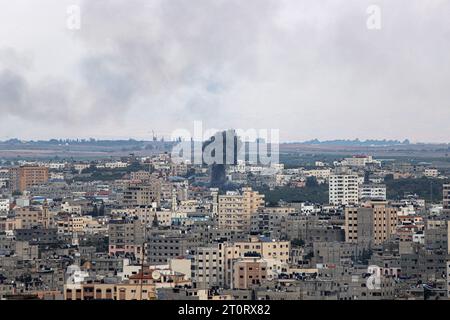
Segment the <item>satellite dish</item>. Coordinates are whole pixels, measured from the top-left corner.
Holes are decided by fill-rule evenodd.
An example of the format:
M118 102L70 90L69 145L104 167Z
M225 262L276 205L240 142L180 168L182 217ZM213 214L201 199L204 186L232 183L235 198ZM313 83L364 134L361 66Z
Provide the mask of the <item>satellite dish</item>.
M157 280L161 278L161 273L158 271L156 270L152 272L152 278L155 280Z

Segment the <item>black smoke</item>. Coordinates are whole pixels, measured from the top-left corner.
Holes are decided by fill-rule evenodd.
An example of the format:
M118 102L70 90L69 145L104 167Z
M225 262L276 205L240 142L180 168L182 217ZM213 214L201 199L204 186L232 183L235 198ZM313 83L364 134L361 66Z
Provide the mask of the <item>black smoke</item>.
M242 144L234 129L226 131L218 132L208 140L204 142L202 147L203 155L203 164L207 165L204 160L205 152L206 147L212 144L212 143L223 142L221 147L222 149L222 159L217 159L220 161L214 161L214 163L210 164L210 170L211 174L210 181L210 186L216 188L221 188L225 185L227 181L226 176L226 167L229 165L236 165L238 158L238 151ZM212 152L211 156L216 157L216 151L215 148Z

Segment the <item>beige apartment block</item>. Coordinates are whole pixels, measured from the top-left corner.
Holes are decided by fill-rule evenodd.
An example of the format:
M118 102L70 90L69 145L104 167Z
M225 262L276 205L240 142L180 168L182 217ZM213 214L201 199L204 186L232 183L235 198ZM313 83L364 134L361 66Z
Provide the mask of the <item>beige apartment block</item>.
M353 243L364 243L373 245L377 245L381 244L395 234L398 221L397 213L397 209L387 205L387 202L381 201L371 201L360 207L347 207L345 210L345 232L346 242Z
M156 299L156 294L155 285L144 278L142 285L139 280L135 280L137 279L129 281L132 283L118 284L90 283L84 284L72 284L64 286L64 299L67 300L152 300Z
M252 219L257 214L258 209L264 206L264 195L260 194L256 191L254 191L250 188L242 188L241 192L229 192L225 195L220 195L218 198L218 215L219 227L228 230L246 232L250 232Z
M234 264L234 276L233 289L243 289L245 290L260 286L264 282L267 280L267 263L259 259L253 258L245 258L245 259L238 261Z
M128 184L123 194L123 204L126 206L152 206L155 201L158 205L160 201L161 189L161 184L157 181L153 181L147 184L136 183L132 183Z
M39 207L20 207L22 208L17 208L13 211L15 211L15 219L19 221L20 221L21 228L25 229L29 229L36 226L43 226L44 224L44 217L43 210Z
M26 190L30 187L42 184L48 182L49 176L49 172L47 167L35 166L24 166L20 167L14 167L9 169L10 191L18 191L22 192Z
M256 258L274 262L283 265L287 265L290 261L290 241L276 241L263 237L252 236L250 241L243 242L227 243L219 244L219 248L221 251L222 262L224 273L224 281L227 286L231 286L234 276L233 278L234 265L236 261L245 258Z

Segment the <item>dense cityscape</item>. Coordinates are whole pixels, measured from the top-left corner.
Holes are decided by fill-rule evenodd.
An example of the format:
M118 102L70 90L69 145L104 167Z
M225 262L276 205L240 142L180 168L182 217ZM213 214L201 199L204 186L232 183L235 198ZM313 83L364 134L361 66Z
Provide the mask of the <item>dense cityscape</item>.
M449 219L450 215L450 169L448 157L428 162L412 157L379 158L368 154L338 155L282 153L280 162L264 166L239 160L227 165L218 166L175 161L168 145L153 139L151 155L143 156L132 153L124 156L86 160L68 159L25 159L18 156L2 159L0 171L0 298L4 300L40 299L51 300L405 300L441 300L450 297Z
M0 316L59 318L69 316L81 320L97 316L107 319L149 318L205 319L306 317L364 319L372 316L428 319L450 302L450 64L450 0L442 0L95 0L3 0L0 7Z

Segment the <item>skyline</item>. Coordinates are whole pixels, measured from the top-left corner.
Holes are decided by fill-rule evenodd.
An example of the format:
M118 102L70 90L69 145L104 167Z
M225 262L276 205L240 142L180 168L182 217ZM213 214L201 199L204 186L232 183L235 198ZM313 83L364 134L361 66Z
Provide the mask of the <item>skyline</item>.
M96 136L85 135L75 136L77 135L65 136L53 136L42 138L26 138L18 136L0 136L0 143L12 140L18 140L24 142L48 142L52 140L88 140L93 139L97 141L125 141L130 140L150 142L154 139L150 132L149 134L140 136L118 136L110 135L104 136L100 135ZM362 143L373 141L380 142L384 141L389 142L399 142L399 144L404 144L405 140L409 142L406 144L432 144L430 145L450 144L450 139L446 141L419 141L411 139L407 137L399 139L382 138L378 139L374 138L364 138L364 139L357 137L345 138L347 137L339 138L335 137L330 139L320 139L316 138L300 140L284 140L280 139L280 143L287 144L293 143L291 144L299 143L304 144L325 143L342 141L349 142L354 142L358 141ZM174 142L175 140L171 138L170 134L164 135L157 135L157 141L160 141L162 137L167 142ZM232 129L217 129L217 132L227 130L234 130Z
M178 128L190 127L193 120L202 120L208 128L280 128L280 141L294 141L346 139L409 139L416 142L449 143L450 94L446 87L450 79L450 62L446 55L450 48L450 23L445 15L450 9L450 3L441 0L427 1L377 1L381 14L381 30L367 29L367 10L373 1L350 0L343 6L339 0L330 0L317 4L306 1L282 0L245 1L212 1L200 0L190 4L180 0L169 1L93 1L43 0L40 6L32 6L25 0L2 4L0 38L0 138L45 139L56 137L148 138L152 129L166 136ZM79 4L81 24L79 31L67 28L68 7Z
M118 141L155 142L177 142L180 137L175 139L171 137L159 136L156 132L155 136L150 136L142 139L134 137L102 138L89 136L90 137L56 137L45 139L23 139L15 137L9 137L6 139L0 139L0 143L5 143L17 140L21 142L35 142L33 143L42 142L62 141L77 142L92 142L109 141L111 142ZM433 145L446 144L450 144L450 142L444 143L434 142L412 141L409 139L398 140L394 139L362 139L357 138L353 139L341 139L323 140L315 139L299 141L281 141L278 143L287 144L321 144L345 142L346 143L360 143L365 144L373 142L374 143L378 143L385 142L389 144L407 145L412 144L429 144ZM216 131L218 132L229 130L235 130L233 129L221 129ZM194 138L193 141L205 141L203 140L199 140ZM186 141L186 139L182 139L181 141ZM247 141L256 141L251 139Z
M303 305L332 303L334 316L339 312L339 303L450 300L450 58L450 0L13 0L0 3L0 301L53 301L60 303L106 304L119 309L130 316L142 304L147 311L160 308L163 314L206 319L241 316L260 317L286 315L291 305L295 317L305 314ZM65 316L49 308L41 314ZM84 307L82 318L92 314ZM133 304L124 308L125 300Z

